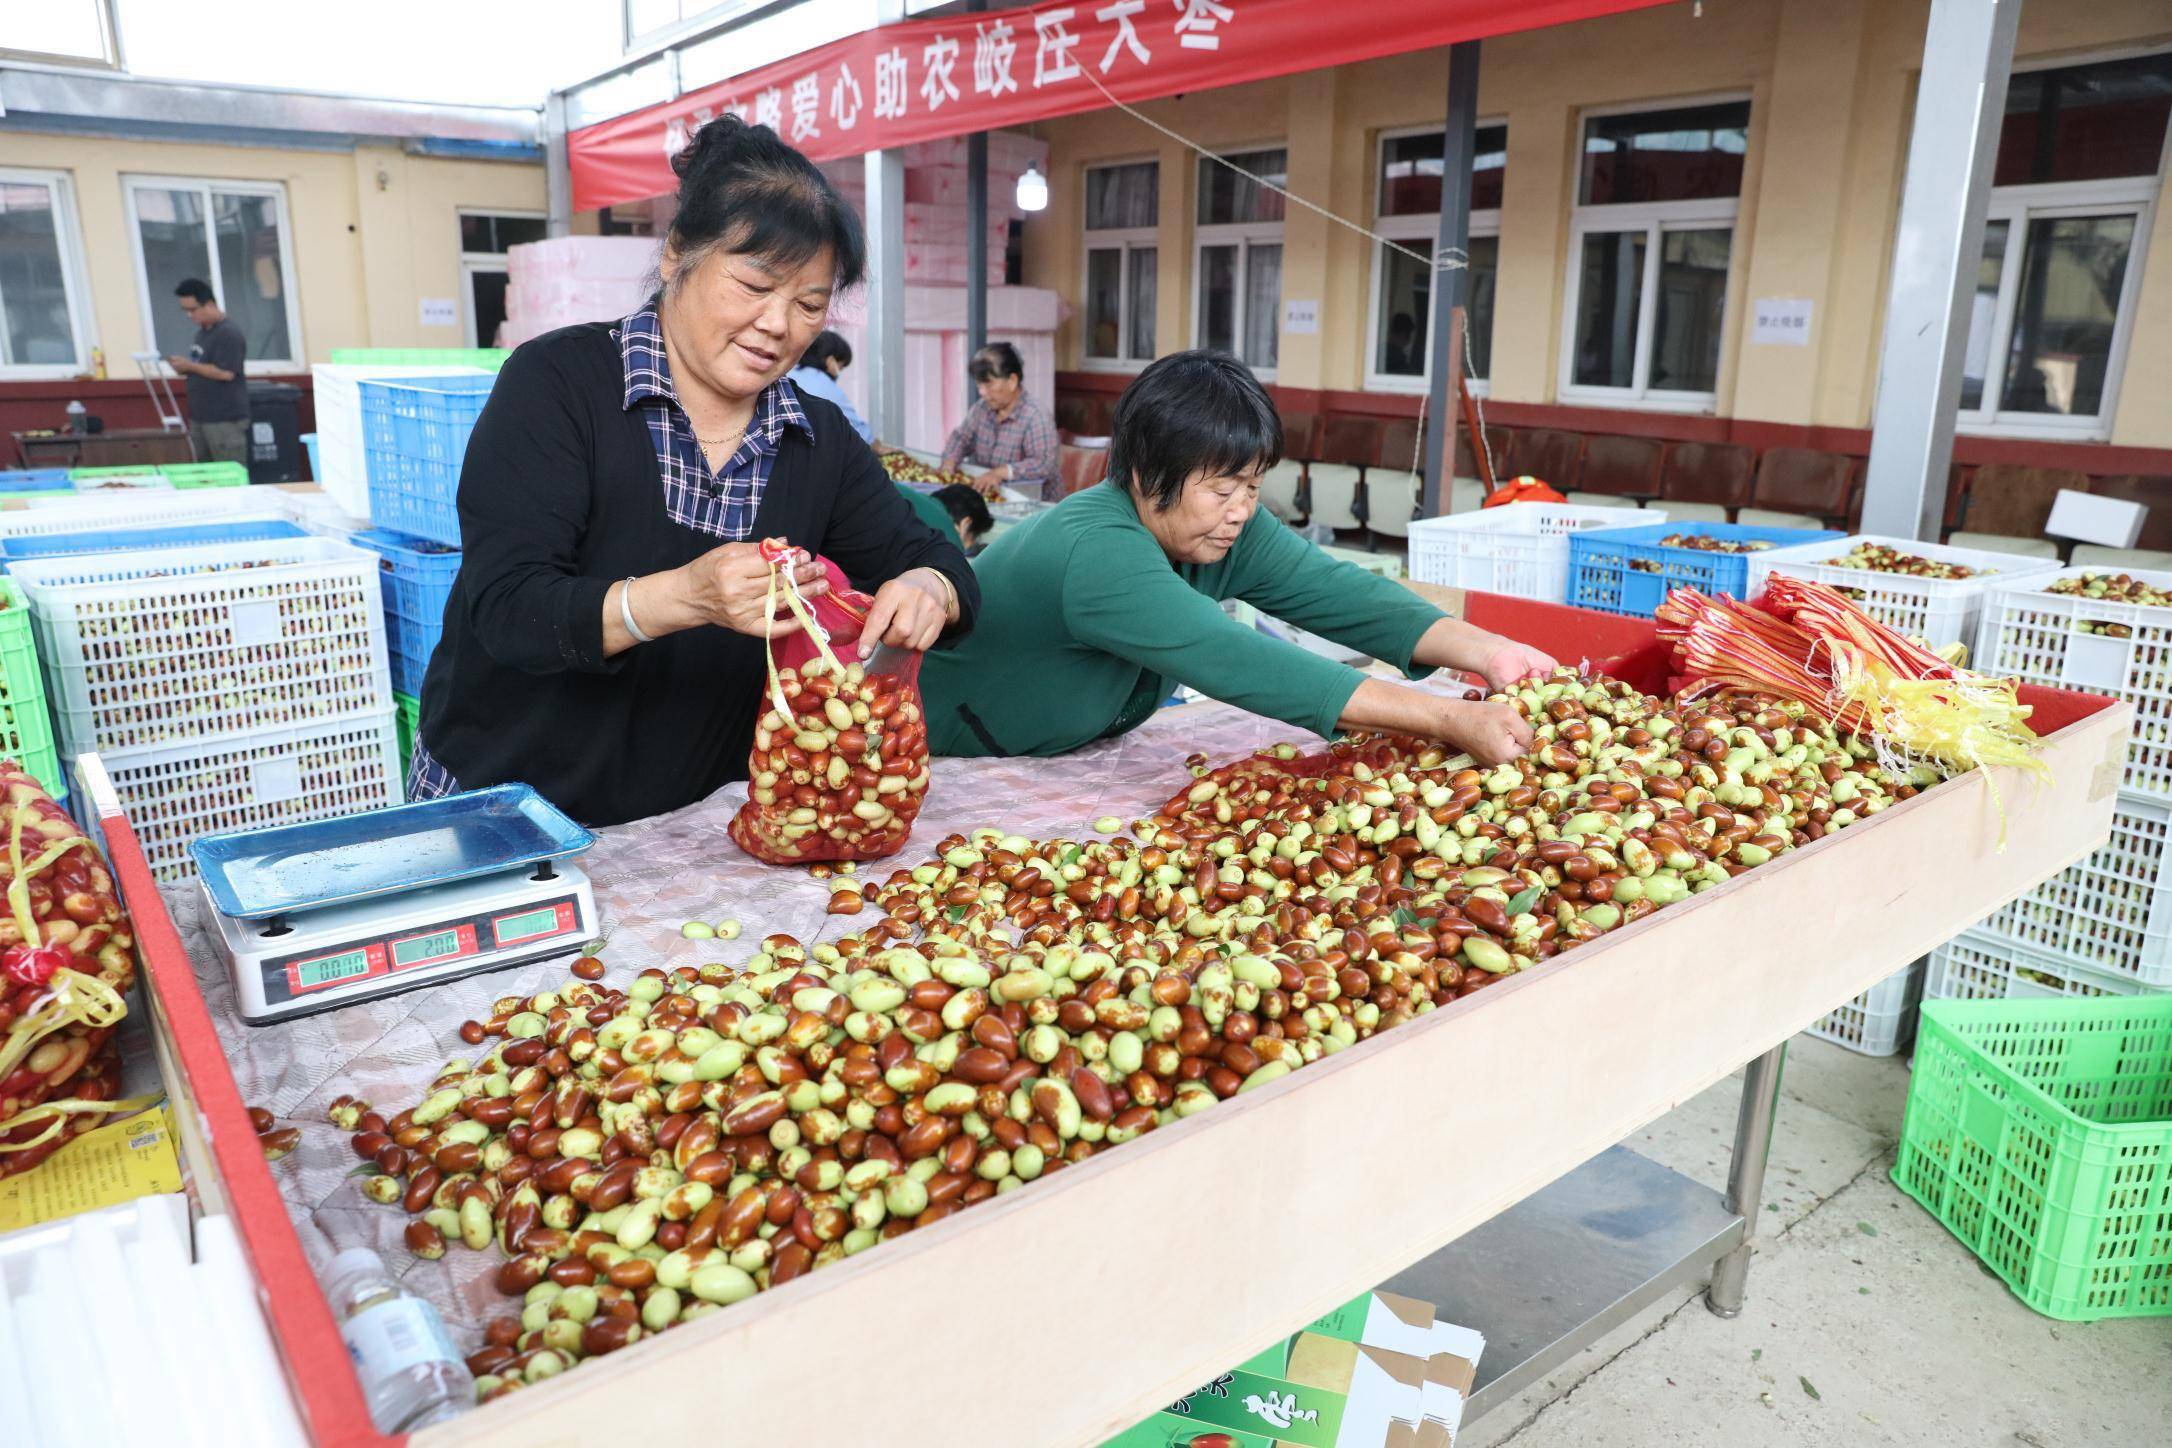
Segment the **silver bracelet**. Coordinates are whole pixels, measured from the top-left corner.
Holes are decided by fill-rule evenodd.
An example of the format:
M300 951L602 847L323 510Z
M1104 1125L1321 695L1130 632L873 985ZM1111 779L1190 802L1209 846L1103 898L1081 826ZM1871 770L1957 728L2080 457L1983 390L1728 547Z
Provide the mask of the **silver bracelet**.
M631 587L636 580L634 576L628 576L624 581L621 591L620 601L622 622L627 632L639 643L648 643L656 641L643 631L636 622L630 606L630 595Z

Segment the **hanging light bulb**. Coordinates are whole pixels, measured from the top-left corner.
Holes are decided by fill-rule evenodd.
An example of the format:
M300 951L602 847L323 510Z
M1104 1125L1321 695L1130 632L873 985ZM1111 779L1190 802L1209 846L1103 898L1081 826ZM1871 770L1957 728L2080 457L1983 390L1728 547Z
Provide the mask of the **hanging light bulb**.
M1048 203L1048 182L1035 165L1029 163L1028 168L1019 177L1016 184L1016 204L1021 211L1038 212L1044 210Z

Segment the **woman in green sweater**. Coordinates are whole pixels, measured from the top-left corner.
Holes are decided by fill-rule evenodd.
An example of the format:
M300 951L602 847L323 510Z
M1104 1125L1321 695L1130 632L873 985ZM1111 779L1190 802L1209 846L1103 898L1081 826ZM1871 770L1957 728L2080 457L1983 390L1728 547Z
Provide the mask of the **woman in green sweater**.
M1132 730L1149 717L1177 684L1325 736L1348 728L1393 731L1440 739L1490 765L1527 751L1535 739L1528 724L1508 705L1450 698L1373 677L1237 623L1218 606L1231 597L1419 676L1440 666L1480 675L1497 689L1555 666L1545 653L1449 618L1401 585L1326 555L1258 507L1259 476L1281 457L1281 427L1274 405L1248 370L1228 354L1199 350L1164 357L1143 371L1120 398L1110 445L1110 479L1007 531L976 560L984 607L977 631L950 650L928 653L922 667L931 749L950 755L1055 755Z

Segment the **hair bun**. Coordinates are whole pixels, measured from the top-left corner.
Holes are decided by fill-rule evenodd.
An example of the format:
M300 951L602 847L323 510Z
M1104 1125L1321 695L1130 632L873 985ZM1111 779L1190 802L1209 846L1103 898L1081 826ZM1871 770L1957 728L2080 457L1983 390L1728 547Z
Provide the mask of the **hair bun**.
M673 155L670 163L675 174L683 183L689 176L719 165L747 159L751 153L749 143L758 139L758 129L734 113L727 112L708 121L695 130L686 145Z

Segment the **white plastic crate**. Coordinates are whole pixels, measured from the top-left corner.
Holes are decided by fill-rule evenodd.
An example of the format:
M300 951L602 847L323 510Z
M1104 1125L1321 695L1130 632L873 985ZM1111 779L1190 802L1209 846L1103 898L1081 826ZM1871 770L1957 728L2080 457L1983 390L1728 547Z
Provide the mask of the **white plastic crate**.
M2143 797L2122 795L2115 803L2110 840L2102 848L1971 927L1973 933L2064 959L2089 971L2130 980L2149 989L2172 989L2172 878L2163 877L2168 838L2172 838L2172 807Z
M402 803L403 789L394 711L389 707L374 715L293 729L261 731L210 741L101 752L100 758L155 877L164 883L190 879L195 871L187 845L206 834L336 817Z
M1749 555L1749 597L1757 594L1770 574L1777 572L1847 590L1864 613L1903 634L1923 638L1935 649L1959 641L1973 644L1984 599L1992 590L2035 577L2048 582L2057 561L1876 535L1853 535ZM1830 562L1864 543L1878 544L1936 561L1977 569L1977 576L1964 579L1933 579L1836 566Z
M290 518L289 495L279 488L237 487L184 490L122 497L53 493L58 502L0 509L0 539L207 522L230 522Z
M2172 573L2075 567L2038 576L2023 585L2000 589L1988 596L1975 647L1974 666L1986 674L2127 699L2136 713L2121 790L2161 801L2172 801L2172 608L2113 603L2043 591L2060 579L2118 570L2158 588L2172 589ZM2126 638L2085 630L2091 624L2125 628Z
M1865 1056L1884 1057L1898 1053L1912 1037L1925 974L1924 963L1919 960L1895 973L1809 1027L1806 1034L1835 1043Z
M1567 599L1568 536L1574 532L1667 521L1665 510L1540 503L1517 503L1480 511L1412 521L1408 538L1409 576L1415 581L1560 603Z
M2104 975L2078 967L2063 958L2029 950L1966 931L1932 950L1924 990L1926 1000L1989 1000L2138 995L2144 993L2131 979Z
M10 571L30 600L57 730L68 754L148 746L174 739L198 739L373 712L393 707L377 555L334 538L304 537L160 551L100 554L18 562Z
M316 479L344 513L369 522L367 463L361 413L360 382L370 380L457 375L488 375L485 369L466 366L438 365L317 364L311 368L312 384L322 475Z

